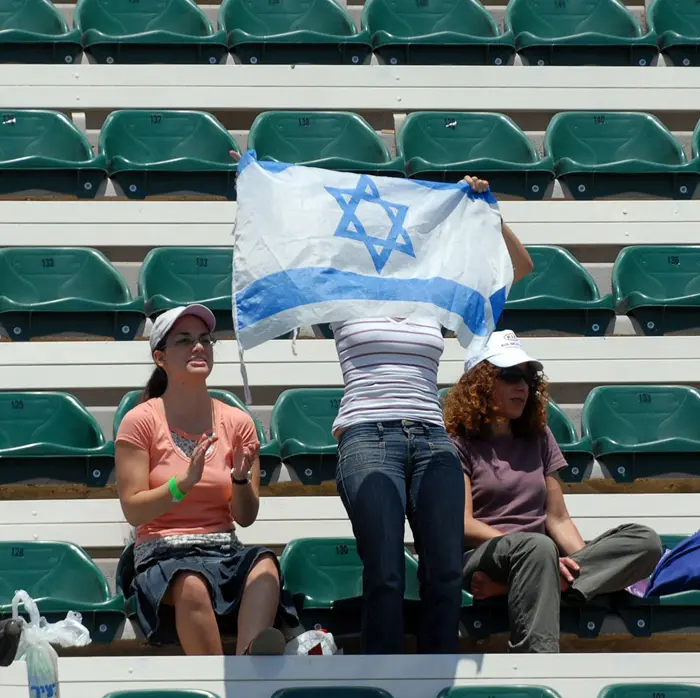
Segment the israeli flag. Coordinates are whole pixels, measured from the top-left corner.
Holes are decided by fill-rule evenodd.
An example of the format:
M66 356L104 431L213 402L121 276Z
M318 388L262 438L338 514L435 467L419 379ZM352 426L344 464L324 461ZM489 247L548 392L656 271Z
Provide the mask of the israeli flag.
M240 348L247 349L303 326L373 317L433 317L453 332L465 348L476 337L484 342L495 328L513 280L513 268L503 239L497 203L490 191L477 195L466 183L450 184L356 174L257 160L255 151L248 151L239 162L237 219L234 231L233 287L235 328Z

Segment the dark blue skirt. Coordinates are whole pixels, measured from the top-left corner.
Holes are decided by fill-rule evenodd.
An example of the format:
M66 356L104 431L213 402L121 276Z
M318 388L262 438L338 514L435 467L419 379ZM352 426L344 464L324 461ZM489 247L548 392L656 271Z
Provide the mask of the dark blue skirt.
M178 643L173 607L161 603L175 575L181 572L192 572L201 575L207 582L210 590L213 608L223 632L235 633L239 606L247 576L254 565L263 555L269 555L274 559L279 571L279 563L276 556L267 548L260 546L245 547L241 544L213 548L193 546L181 549L173 548L152 554L136 566L131 591L135 595L137 616L142 630L150 643L155 645ZM291 596L283 587L283 579L280 571L281 594L275 625L289 638L296 636L302 629Z

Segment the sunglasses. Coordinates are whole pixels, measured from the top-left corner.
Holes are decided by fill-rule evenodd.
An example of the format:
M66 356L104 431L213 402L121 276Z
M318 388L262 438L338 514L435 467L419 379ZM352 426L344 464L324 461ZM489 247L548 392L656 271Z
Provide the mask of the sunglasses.
M531 368L523 369L516 366L499 369L498 378L503 381L510 384L515 384L521 381L525 381L528 386L533 387L536 385L539 379L539 372Z

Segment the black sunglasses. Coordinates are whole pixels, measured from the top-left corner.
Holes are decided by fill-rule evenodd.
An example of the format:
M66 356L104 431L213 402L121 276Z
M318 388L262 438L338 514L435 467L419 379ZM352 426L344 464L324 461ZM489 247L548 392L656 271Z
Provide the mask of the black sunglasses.
M498 378L503 381L510 384L516 384L522 380L525 381L528 386L532 387L536 385L539 379L539 372L532 368L523 369L517 366L501 368L498 374Z

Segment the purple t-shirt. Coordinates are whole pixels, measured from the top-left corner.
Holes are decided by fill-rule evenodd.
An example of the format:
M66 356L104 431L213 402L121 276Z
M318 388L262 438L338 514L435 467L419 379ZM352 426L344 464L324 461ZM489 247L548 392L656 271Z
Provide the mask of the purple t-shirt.
M471 482L474 518L492 526L506 533L525 532L545 533L546 503L546 491L545 476L564 468L567 464L549 427L541 437L526 440L509 435L495 437L487 440L469 440L452 436L464 470Z

